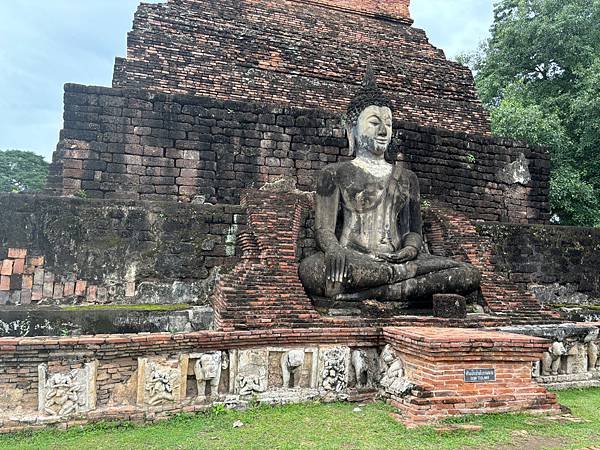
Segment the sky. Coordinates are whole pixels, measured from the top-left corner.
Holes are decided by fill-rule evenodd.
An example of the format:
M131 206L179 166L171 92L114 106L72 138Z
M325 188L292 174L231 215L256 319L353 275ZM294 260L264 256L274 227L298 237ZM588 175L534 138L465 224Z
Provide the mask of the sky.
M49 161L57 142L62 123L63 85L67 83L107 86L111 86L114 60L115 56L126 56L126 34L131 28L133 14L141 0L0 0L0 150L13 149L30 150L42 155ZM492 0L411 0L411 11L416 27L424 29L435 46L443 49L450 59L460 53L475 50L481 40L486 38L492 19ZM160 3L162 0L144 0L145 3Z

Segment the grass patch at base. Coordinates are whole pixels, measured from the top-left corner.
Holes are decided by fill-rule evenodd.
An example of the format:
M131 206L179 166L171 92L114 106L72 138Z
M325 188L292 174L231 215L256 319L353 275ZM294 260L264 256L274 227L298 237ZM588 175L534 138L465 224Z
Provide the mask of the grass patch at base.
M408 430L389 416L394 409L382 402L365 405L360 412L353 412L356 404L341 403L327 404L314 403L273 407L262 407L242 412L217 409L205 414L193 415L181 415L168 421L148 426L139 426L126 423L102 423L65 432L51 431L0 437L0 448L5 449L141 449L314 449L436 449L475 448L486 449L507 445L522 449L535 448L580 448L600 444L600 389L563 391L559 393L560 402L572 409L574 415L586 420L581 423L553 421L540 416L523 414L502 414L467 417L451 421L483 426L479 432L460 431L440 432L431 427ZM240 428L233 428L233 422L240 419L245 425Z

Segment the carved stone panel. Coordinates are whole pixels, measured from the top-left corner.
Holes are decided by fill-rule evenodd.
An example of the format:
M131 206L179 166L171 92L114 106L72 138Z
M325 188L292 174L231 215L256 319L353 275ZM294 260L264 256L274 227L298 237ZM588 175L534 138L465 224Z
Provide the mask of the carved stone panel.
M588 367L590 371L596 370L600 368L600 361L599 354L600 354L598 342L590 341L588 343L588 347L587 351L588 355Z
M528 185L531 181L531 174L529 170L529 163L526 157L523 153L520 153L518 157L514 162L507 164L498 171L497 176L498 181L511 185L516 184L520 184L524 186Z
M318 372L319 380L319 387L328 392L335 393L340 393L346 390L348 386L349 377L350 355L350 348L341 346L339 347L326 347L320 348L319 357L319 368Z
M318 359L318 350L315 348L279 348L273 347L268 349L269 353L268 384L269 389L283 389L310 388L316 387Z
M406 377L406 376L403 362L391 345L386 345L381 353L379 363L380 377L380 386L385 393L397 396L403 396L412 390L414 386Z
M188 373L192 373L196 379L197 393L198 400L213 399L217 399L221 393L226 393L228 390L228 383L224 387L224 381L229 375L229 355L227 352L216 351L201 353L194 353L189 355L190 363Z
M137 403L141 405L156 406L160 406L182 401L185 397L187 378L188 357L186 355L176 360L163 358L138 358L138 374Z
M588 371L596 371L600 366L600 351L598 339L600 335L600 329L596 329L591 331L590 331L584 340L585 349L584 353L586 354L588 363L587 365Z
M96 379L98 362L94 361L84 364L83 368L73 369L67 372L49 373L48 364L39 364L38 369L38 406L41 413L53 416L68 416L96 409Z
M557 375L561 370L561 365L563 356L567 354L567 350L564 344L561 342L556 341L551 345L546 353L544 353L542 363L542 373L544 376L553 375Z
M263 393L267 390L268 384L268 349L257 349L255 350L241 350L233 352L232 371L236 374L233 389L234 393L244 396Z
M588 371L588 345L582 342L572 342L569 346L566 356L564 359L565 364L564 373L571 374L584 373Z
M376 349L372 348L361 348L357 349L352 349L351 352L349 378L349 385L354 388L359 389L368 389L373 388L376 386L379 379L379 364L378 362L379 356Z

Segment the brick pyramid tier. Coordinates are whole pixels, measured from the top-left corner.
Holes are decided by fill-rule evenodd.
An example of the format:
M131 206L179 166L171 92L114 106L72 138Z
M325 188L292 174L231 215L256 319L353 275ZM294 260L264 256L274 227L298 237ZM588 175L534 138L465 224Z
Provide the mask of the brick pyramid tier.
M559 411L556 396L532 380L532 363L541 359L549 344L547 340L523 335L470 329L408 327L406 328L384 328L384 340L392 346L403 363L405 379L414 386L405 396L392 393L391 404L399 409L406 424L413 425L432 422L449 416L526 411L555 413Z
M261 328L296 326L310 326L318 322L320 318L306 294L298 276L298 265L296 259L297 238L301 224L303 211L307 206L302 204L308 201L305 196L278 192L250 191L242 196L241 204L247 208L249 230L240 232L238 239L243 255L240 263L231 270L220 275L214 294L215 322L217 328L225 331Z
M499 271L494 262L494 243L490 238L479 233L475 223L465 215L452 210L446 206L437 202L427 211L426 219L431 225L431 229L427 235L430 251L434 254L448 257L474 265L481 271L482 277L481 290L486 310L495 315L506 317L514 324L549 323L557 323L562 322L560 313L544 307L532 292L520 288L504 274Z
M477 97L472 74L468 68L446 59L443 51L430 44L424 31L411 26L412 21L408 16L408 1L348 0L171 0L162 4L140 4L128 40L127 56L116 60L112 86L120 88L138 88L173 94L193 94L228 100L251 101L304 108L323 108L336 112L343 111L360 84L370 60L379 83L395 104L395 117L425 126L432 126L465 133L490 134L489 118Z

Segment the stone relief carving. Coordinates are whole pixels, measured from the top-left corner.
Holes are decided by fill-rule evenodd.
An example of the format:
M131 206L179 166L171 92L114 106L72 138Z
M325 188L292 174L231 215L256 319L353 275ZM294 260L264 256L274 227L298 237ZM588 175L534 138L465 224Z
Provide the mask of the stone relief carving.
M244 396L262 393L267 390L268 380L268 374L267 370L268 364L268 352L265 348L260 350L243 350L238 352L237 365L237 373L235 379L235 390L239 395Z
M152 406L158 406L178 401L184 399L186 386L185 377L188 359L186 354L176 361L160 358L154 359L140 358L138 361L138 403L145 404Z
M598 338L599 330L595 329L590 332L583 338L565 338L563 342L555 341L544 355L542 362L541 376L545 376L568 375L581 374L594 371L599 367L599 355Z
M600 329L596 329L591 331L584 340L584 342L587 346L588 370L592 371L600 368L599 351L600 351L598 339L600 334Z
M564 344L561 342L556 341L549 347L548 351L544 354L542 362L542 375L546 376L549 375L558 375L561 365L562 356L567 355L567 350Z
M598 386L600 382L600 327L591 323L563 323L565 324L529 325L523 325L504 327L502 331L511 332L544 338L552 343L543 355L541 361L533 363L532 377L537 378L539 382L556 389L562 389L570 387L585 387Z
M294 349L296 350L291 350L284 354L281 359L281 366L283 382L283 388L295 388L300 386L300 378L303 366L304 366L305 353L305 349Z
M541 361L535 361L532 363L532 367L531 374L532 378L536 378L542 375L542 365Z
M59 373L49 374L48 364L41 364L38 368L39 382L38 389L38 403L39 411L52 416L67 416L95 409L96 405L96 383L97 361L86 363L83 368L71 370L65 373Z
M563 373L568 374L584 373L588 371L588 363L587 344L577 341L575 342L567 342L567 352L563 359Z
M599 361L599 347L597 343L592 341L588 343L588 366L590 370L594 370L600 368Z
M380 357L380 385L385 392L394 395L402 396L409 392L415 386L405 378L404 365L402 361L397 355L391 345L386 345L383 350Z
M326 391L337 393L344 391L348 385L348 370L350 355L350 349L346 347L337 347L328 349L321 349L321 355L320 386Z
M219 387L223 370L227 370L229 366L229 359L226 352L215 351L217 352L212 352L188 355L190 359L196 359L194 366L194 374L196 378L198 398L202 399L206 397L207 385L210 389L209 397L215 397L219 395Z
M350 379L351 386L361 389L371 388L375 386L379 378L378 367L378 355L376 349L354 349L351 353L351 368Z
M163 368L154 363L150 363L148 372L148 376L145 382L145 389L148 393L148 402L152 407L167 402L174 402L176 399L176 394L175 390L179 388L179 374L176 370L168 368Z
M319 350L315 347L290 348L290 347L268 347L268 389L271 391L292 390L297 391L316 388L317 380ZM294 393L289 392L276 394L288 398L305 395L299 392Z
M363 350L354 350L352 353L352 364L354 371L356 382L357 387L366 387L369 381L369 370L366 352Z

